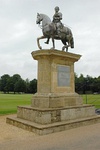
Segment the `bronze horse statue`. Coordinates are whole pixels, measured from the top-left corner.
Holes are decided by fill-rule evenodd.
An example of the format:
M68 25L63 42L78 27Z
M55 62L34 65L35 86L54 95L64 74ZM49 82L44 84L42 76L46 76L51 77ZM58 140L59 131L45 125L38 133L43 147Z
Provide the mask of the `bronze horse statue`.
M64 45L62 48L63 52L64 51L66 47L66 51L68 51L68 47L74 48L74 41L73 36L71 31L68 27L64 26L63 27L60 31L60 34L57 35L57 31L56 26L53 22L51 22L50 18L46 15L45 14L41 14L37 13L37 17L36 24L40 24L42 21L42 28L43 36L42 36L38 38L37 39L37 44L40 50L41 49L43 48L40 46L39 40L41 39L48 38L49 41L50 37L52 39L53 47L50 49L55 49L55 44L54 39L59 40L61 40Z

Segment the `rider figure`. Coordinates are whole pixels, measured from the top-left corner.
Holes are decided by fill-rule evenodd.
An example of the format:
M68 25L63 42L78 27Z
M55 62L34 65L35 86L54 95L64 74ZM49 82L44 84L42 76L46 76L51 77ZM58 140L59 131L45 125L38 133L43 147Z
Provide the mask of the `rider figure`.
M53 17L53 21L51 21L55 24L56 28L56 34L59 38L60 37L60 33L62 28L63 28L63 25L61 21L62 19L62 14L63 13L59 12L59 7L57 5L55 8L55 13ZM49 42L49 37L45 43L48 44Z
M56 25L57 35L59 35L60 31L60 30L63 26L61 22L62 18L62 13L59 12L59 7L57 5L55 8L55 13L53 17L53 21L52 22Z

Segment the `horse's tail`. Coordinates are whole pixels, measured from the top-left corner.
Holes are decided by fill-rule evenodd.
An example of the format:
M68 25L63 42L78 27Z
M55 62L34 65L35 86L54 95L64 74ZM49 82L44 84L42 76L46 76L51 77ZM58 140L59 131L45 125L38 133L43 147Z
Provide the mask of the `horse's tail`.
M74 40L73 35L71 29L68 28L68 30L67 34L69 35L70 39L71 48L74 48Z
M71 47L72 48L74 48L74 38L72 37L70 41Z

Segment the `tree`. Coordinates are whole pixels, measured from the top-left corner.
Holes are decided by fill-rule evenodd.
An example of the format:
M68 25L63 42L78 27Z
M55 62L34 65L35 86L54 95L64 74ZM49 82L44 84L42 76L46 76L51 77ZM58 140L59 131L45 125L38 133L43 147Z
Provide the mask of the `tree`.
M20 92L26 92L26 84L24 80L22 79L20 79L15 83L14 87L14 91L19 93Z
M94 93L95 92L100 93L100 76L96 78L97 77L94 78L88 75L85 77L81 74L79 77L75 74L75 90L76 92L85 94L88 93Z
M36 93L37 91L37 81L38 80L34 79L31 81L28 80L30 79L23 80L19 74L15 74L12 76L8 76L10 75L6 74L2 76L1 75L0 82L0 91L3 91L4 93L9 92L7 93L11 92L15 92L13 93L18 92L32 93Z
M78 76L75 72L75 91L78 92L79 90L79 83Z
M1 92L2 90L4 93L8 92L9 94L9 89L7 85L7 83L10 78L11 77L7 74L3 74L5 75L1 76L0 85Z
M100 92L100 75L97 79L98 85L97 83L98 89L99 94Z
M79 78L75 73L75 88L76 92L83 93L85 94L86 88L86 82L84 77L83 74L80 74Z
M13 78L11 76L7 81L7 87L9 91L9 92L13 92L14 91L14 87Z
M86 89L87 93L92 93L93 83L93 78L91 76L87 75L85 79L86 85Z
M15 74L12 76L13 82L14 83L16 83L20 78L21 80L21 76L19 74Z
M15 93L16 92L15 89L16 89L15 86L17 82L21 79L21 76L19 74L15 74L12 76L13 88L13 92Z
M25 80L26 84L26 93L30 93L30 82L28 78Z
M93 92L97 92L100 93L100 75L98 78L94 78L93 83Z
M30 93L36 93L37 91L37 80L36 79L32 79L34 80L30 81L30 87L29 85L30 89Z

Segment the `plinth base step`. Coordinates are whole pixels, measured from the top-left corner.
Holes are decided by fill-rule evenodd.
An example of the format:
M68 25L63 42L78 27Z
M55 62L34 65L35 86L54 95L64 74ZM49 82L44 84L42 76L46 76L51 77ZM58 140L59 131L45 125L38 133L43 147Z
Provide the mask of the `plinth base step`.
M78 127L92 124L99 123L100 121L100 116L98 115L96 116L90 117L82 119L73 120L69 121L58 122L50 124L43 125L41 124L36 123L22 119L18 118L14 116L15 117L8 117L6 120L6 122L10 124L26 130L33 132L39 135L43 135L53 133L62 131L67 130Z

